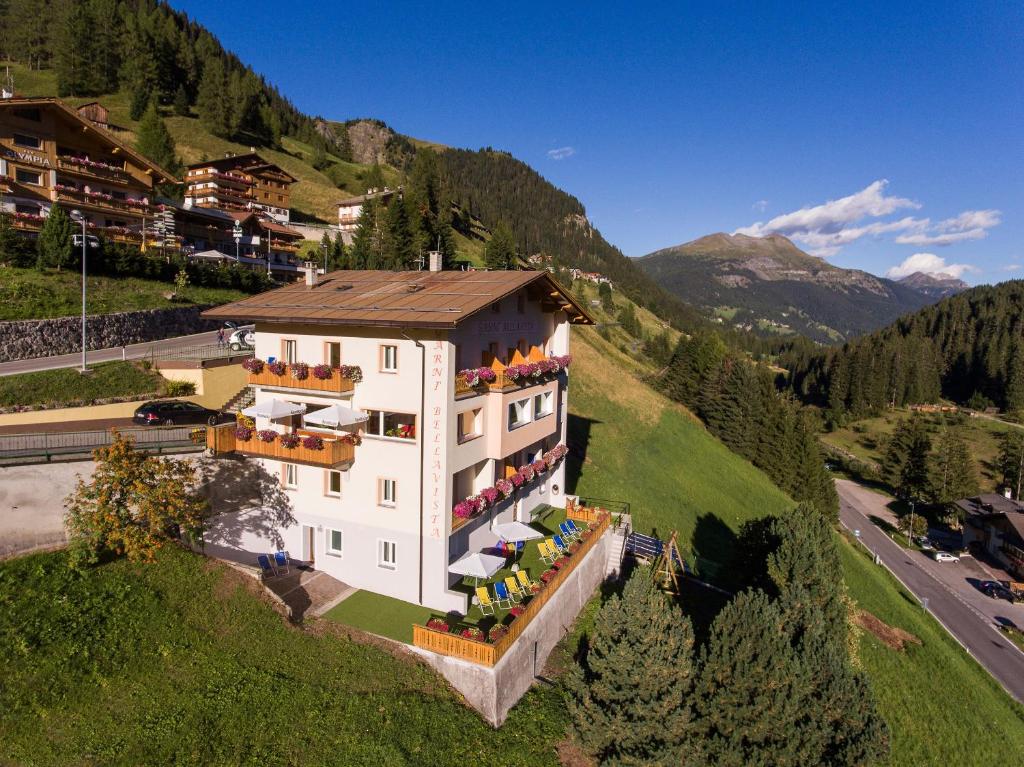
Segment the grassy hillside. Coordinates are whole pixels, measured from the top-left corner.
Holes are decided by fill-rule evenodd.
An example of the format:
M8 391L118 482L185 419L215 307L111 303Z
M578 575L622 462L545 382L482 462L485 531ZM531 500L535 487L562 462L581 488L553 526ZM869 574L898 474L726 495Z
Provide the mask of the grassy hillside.
M856 547L845 539L841 546L845 578L850 594L859 605L890 625L908 631L923 642L920 646L910 644L896 651L865 630L860 641L860 660L870 679L881 711L892 731L892 752L889 764L903 767L944 764L993 765L1006 763L1007 755L1024 753L1024 708L1013 701L984 669L979 666L914 599L883 568L874 565L862 547Z
M76 271L35 270L12 267L0 267L0 320L37 319L77 315L81 310L81 275ZM87 310L89 314L100 314L147 309L181 307L190 304L221 304L244 298L247 294L237 290L188 286L179 294L180 300L170 301L163 295L175 289L168 283L137 278L118 278L100 276L87 278Z

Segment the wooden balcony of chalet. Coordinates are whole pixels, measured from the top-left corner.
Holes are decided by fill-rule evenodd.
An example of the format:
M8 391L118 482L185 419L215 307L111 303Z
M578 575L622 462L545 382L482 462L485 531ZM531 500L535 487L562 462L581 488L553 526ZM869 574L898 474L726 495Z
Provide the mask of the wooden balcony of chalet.
M216 454L236 453L253 457L264 458L286 462L328 468L332 468L352 463L355 457L355 445L350 441L324 434L300 429L294 432L297 437L316 436L322 440L322 448L318 449L307 447L301 441L293 447L287 447L281 442L280 437L271 442L262 441L254 431L247 440L239 439L236 435L237 426L234 422L206 428L206 447Z
M283 375L278 376L269 370L269 366L265 366L260 373L248 373L248 384L256 386L295 389L336 394L345 394L354 390L355 381L343 374L342 368L332 368L330 378L322 379L316 377L313 373L313 366L309 366L306 378L296 378L294 374L294 366L288 364Z
M115 211L133 214L137 216L153 215L154 209L150 204L137 201L131 201L72 189L61 188L54 190L53 196L55 201L68 203L77 206L105 211Z
M495 380L491 382L481 382L475 386L471 386L466 380L465 376L460 373L456 373L455 386L455 393L456 397L486 393L490 391L501 392L532 385L538 382L536 378L513 380L506 375L507 368L513 365L520 365L547 359L539 347L533 346L525 356L517 350L507 365L495 358L488 367L495 373Z
M112 166L108 164L73 156L60 156L57 160L58 169L76 175L101 180L109 183L128 184L134 180L132 176L123 169Z

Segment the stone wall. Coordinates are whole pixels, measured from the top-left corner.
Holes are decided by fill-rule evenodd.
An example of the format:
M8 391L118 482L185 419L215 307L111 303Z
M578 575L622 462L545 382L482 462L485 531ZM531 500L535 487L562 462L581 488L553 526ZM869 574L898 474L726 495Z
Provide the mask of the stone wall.
M563 583L493 668L409 646L410 650L421 657L452 684L455 689L465 697L467 703L475 709L493 726L498 727L505 721L509 711L529 689L542 670L549 654L568 631L578 615L604 579L613 531L610 527L598 543Z
M219 322L200 319L199 314L207 306L190 306L87 316L87 339L90 350L129 345L217 329ZM75 353L81 351L81 316L51 319L0 322L0 362Z

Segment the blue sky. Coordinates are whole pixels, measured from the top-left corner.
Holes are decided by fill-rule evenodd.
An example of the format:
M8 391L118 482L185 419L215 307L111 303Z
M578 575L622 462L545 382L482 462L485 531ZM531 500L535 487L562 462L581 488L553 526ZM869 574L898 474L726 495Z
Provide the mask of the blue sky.
M781 232L838 265L883 273L894 267L952 271L973 284L1024 276L1024 42L1024 3L682 4L509 4L498 10L483 4L303 3L173 0L308 112L332 118L375 117L410 135L468 148L491 146L510 151L582 201L596 226L628 255L639 255L716 231Z

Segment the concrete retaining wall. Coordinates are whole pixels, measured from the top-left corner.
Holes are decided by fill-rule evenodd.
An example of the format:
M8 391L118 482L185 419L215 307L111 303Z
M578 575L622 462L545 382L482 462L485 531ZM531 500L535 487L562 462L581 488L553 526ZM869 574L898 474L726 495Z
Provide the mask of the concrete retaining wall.
M93 350L134 344L216 329L220 325L216 321L200 319L199 313L208 306L190 306L87 316L87 335L89 348ZM80 351L81 316L49 319L0 322L0 362L68 354Z
M488 722L496 727L504 722L510 709L526 693L542 670L549 654L568 631L579 613L604 579L612 532L609 528L600 541L574 570L494 668L487 667L414 647L409 647L447 679Z

